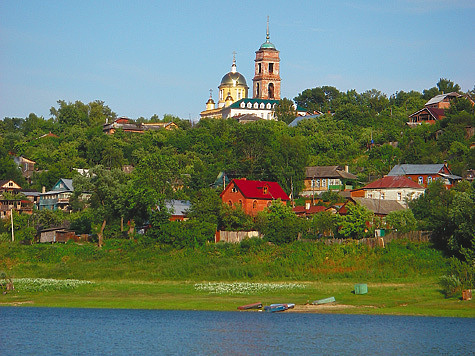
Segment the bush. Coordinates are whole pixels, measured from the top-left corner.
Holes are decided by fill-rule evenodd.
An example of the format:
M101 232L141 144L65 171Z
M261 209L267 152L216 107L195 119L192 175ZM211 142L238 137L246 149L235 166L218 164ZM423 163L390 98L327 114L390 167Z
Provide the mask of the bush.
M446 297L453 297L460 293L462 290L474 288L475 274L475 267L469 263L460 261L459 259L452 257L451 260L449 269L448 274L441 277L440 283L443 292Z
M390 227L391 227L397 231L402 233L406 233L411 231L415 231L417 228L417 221L414 216L411 210L407 209L408 210L392 211L387 215L386 220Z
M443 276L442 276L439 283L442 287L442 291L446 298L448 298L456 296L461 290L461 283L459 279L455 276L453 275L445 275Z
M302 230L302 222L295 214L290 207L288 207L278 200L267 209L259 214L258 219L259 230L262 232L267 241L279 244L289 243L293 241L297 240L299 232Z

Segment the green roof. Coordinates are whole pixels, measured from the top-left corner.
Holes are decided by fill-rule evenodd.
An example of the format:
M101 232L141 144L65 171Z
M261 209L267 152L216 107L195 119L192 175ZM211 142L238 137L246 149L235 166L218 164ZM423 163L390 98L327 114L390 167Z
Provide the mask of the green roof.
M268 40L260 46L260 49L274 49L274 50L276 49L275 45L270 42Z

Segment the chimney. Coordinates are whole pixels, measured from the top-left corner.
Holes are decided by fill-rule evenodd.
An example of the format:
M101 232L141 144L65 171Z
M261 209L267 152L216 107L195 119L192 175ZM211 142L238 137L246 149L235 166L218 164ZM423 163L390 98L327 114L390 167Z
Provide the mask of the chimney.
M46 193L46 187L44 186L42 186L42 193Z
M345 172L349 172L349 166L347 165L345 165Z

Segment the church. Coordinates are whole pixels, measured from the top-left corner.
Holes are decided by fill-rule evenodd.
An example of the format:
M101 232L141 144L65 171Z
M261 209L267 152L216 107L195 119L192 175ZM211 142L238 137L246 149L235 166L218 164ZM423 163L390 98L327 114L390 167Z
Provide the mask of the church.
M267 22L266 40L256 52L255 65L255 74L253 79L252 98L248 98L249 87L244 76L237 71L235 56L233 56L233 62L231 67L231 71L224 75L219 86L219 100L217 106L211 95L206 104L206 109L200 113L201 118L221 118L225 119L229 118L252 117L256 119L275 120L274 112L274 108L281 98L280 58L279 53L274 44L270 43L269 22ZM297 115L306 115L305 111L297 108Z

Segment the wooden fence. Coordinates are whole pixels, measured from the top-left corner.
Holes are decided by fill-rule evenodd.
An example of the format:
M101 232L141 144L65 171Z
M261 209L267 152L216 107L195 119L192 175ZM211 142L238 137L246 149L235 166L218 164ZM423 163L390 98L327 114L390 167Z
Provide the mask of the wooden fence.
M384 247L386 243L395 240L405 240L413 242L428 242L430 239L430 231L410 231L412 232L405 233L391 232L386 235L382 237L367 238L363 238L358 240L340 239L335 238L329 239L325 239L321 240L327 245L340 244L345 244L351 241L355 241L359 244L365 244L373 248L378 246L380 247Z
M215 237L215 242L219 242L238 243L247 238L257 237L261 237L260 233L257 231L217 231Z

